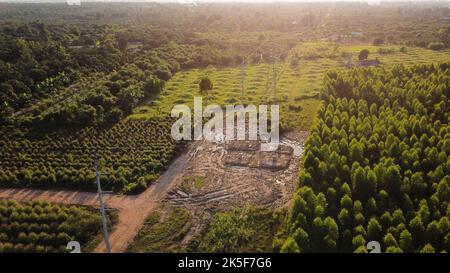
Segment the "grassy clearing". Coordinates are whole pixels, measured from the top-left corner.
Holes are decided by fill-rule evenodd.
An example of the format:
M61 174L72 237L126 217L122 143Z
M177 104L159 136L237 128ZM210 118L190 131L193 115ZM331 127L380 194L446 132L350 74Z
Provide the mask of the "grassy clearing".
M286 209L248 206L244 208L237 208L216 214L211 220L195 218L184 208L170 208L166 209L160 208L149 215L143 227L127 251L131 253L143 253L192 252L272 252L283 240L285 230L282 228L285 223ZM203 228L187 235L196 221L201 221ZM186 236L191 237L187 242L182 243Z
M189 229L190 214L186 209L180 208L172 208L167 212L162 214L162 210L154 210L147 218L143 228L140 231L133 243L128 248L127 252L136 253L170 252L178 252L182 251L180 244L181 241L184 237Z
M185 177L182 184L181 183L181 187L185 192L190 193L195 192L201 190L204 186L206 181L204 180L207 179L203 176L187 176L189 177Z
M206 233L199 236L192 242L191 249L195 252L224 252L228 253L273 252L273 242L279 235L277 232L283 224L286 214L284 209L276 209L264 207L256 207L250 206L243 208L237 208L217 214L213 220Z
M353 60L356 60L358 55L359 51L363 49L368 49L370 52L369 59L373 59L378 58L383 66L391 66L399 64L411 65L444 61L448 61L450 58L450 50L435 51L421 48L411 47L404 47L404 52L400 51L403 46L382 46L360 45L355 45L343 48L343 52L351 53L353 57ZM385 50L392 51L384 54L378 52L380 48Z
M306 131L311 125L320 104L318 97L324 75L329 69L343 66L348 60L348 56L351 55L354 63L360 50L366 48L370 51L369 59L378 58L383 66L392 66L398 64L411 65L421 63L439 62L450 59L450 51L435 51L419 48L406 47L406 50L401 51L402 46L381 46L363 45L339 46L329 43L319 42L315 43L311 42L299 45L291 53L291 57L284 63L279 63L276 68L279 78L275 96L280 105L280 114L282 123L285 128L298 128ZM201 96L198 86L199 79L205 75L209 75L215 87L206 97L203 103L224 105L233 104L263 104L274 99L273 94L267 87L269 64L262 63L248 66L244 69L237 67L194 69L180 72L167 82L165 89L158 97L136 108L129 118L134 119L147 119L153 116L168 115L174 104L186 104L193 108L193 101L195 96ZM295 66L290 64L294 53L300 58L299 64ZM383 48L387 53L379 53L379 48ZM244 92L242 92L242 84L244 80Z
M273 98L272 93L267 88L267 71L269 68L267 64L259 64L247 68L245 72L244 93L242 91L242 70L237 68L226 68L203 70L197 69L181 72L176 75L166 84L166 88L157 99L135 109L134 114L129 117L132 119L146 119L155 115L167 115L175 104L186 104L193 108L193 101L195 96L201 96L198 87L198 82L201 77L206 74L210 77L214 85L214 89L204 98L204 104L217 104L223 106L233 104L252 104L257 105L266 103L268 98ZM319 104L317 96L320 86L320 79L311 84L307 83L308 79L297 80L299 72L288 68L281 76L277 86L276 97L281 106L280 113L282 121L286 127L299 127L305 129L309 128L310 124ZM289 115L292 114L298 115L295 118ZM281 64L276 68L281 71ZM298 119L299 115L306 118ZM296 124L291 124L294 120Z

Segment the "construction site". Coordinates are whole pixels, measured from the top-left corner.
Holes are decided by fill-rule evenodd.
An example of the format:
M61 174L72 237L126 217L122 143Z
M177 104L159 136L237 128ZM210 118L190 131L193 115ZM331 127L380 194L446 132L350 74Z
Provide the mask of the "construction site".
M187 156L188 160L185 166L178 174L173 182L173 186L161 203L165 208L176 207L181 207L190 212L191 222L183 243L188 244L190 240L200 233L217 212L221 212L236 208L240 208L248 206L265 206L273 208L287 207L297 185L300 161L299 159L303 152L303 145L308 132L297 132L283 136L277 151L260 151L261 141L242 141L216 142L200 141L194 143Z

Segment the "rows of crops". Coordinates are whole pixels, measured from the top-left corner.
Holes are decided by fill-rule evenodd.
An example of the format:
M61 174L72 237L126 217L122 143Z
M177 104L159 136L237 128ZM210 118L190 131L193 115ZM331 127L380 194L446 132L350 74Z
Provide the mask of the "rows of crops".
M25 203L18 203L14 201L1 200L0 203L0 253L5 252L67 252L66 246L69 241L78 241L83 248L91 240L95 237L101 229L101 218L99 213L96 213L86 208L74 206L65 206L36 201ZM108 218L109 222L113 218Z
M144 190L157 176L174 156L178 146L172 139L170 133L171 123L169 119L156 118L146 121L127 121L121 122L108 129L97 129L89 126L77 131L61 130L41 134L31 131L28 135L11 137L8 133L8 128L1 128L4 133L0 137L0 166L0 186L60 187L82 189L95 189L94 157L97 152L102 174L102 185L104 189L132 193Z
M385 252L450 252L450 242L450 129L448 125L450 117L450 63L437 65L421 65L408 68L399 65L390 69L363 69L344 72L329 72L326 77L323 95L324 102L306 145L304 160L304 169L300 175L300 186L293 199L290 217L289 237L280 250L288 252L355 251L365 253L367 241L378 241Z

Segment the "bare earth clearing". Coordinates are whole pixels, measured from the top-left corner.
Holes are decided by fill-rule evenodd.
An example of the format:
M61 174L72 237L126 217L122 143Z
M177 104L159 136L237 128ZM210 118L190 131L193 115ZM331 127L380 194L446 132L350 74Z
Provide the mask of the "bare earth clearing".
M164 200L164 204L183 207L191 213L191 220L190 229L183 238L181 244L187 246L191 240L201 233L217 212L226 211L230 209L252 205L275 207L281 207L289 205L295 190L299 171L300 158L303 153L303 145L308 133L302 131L288 134L281 138L281 144L276 152L260 152L260 141L236 141L225 143L202 142L190 153L188 162L185 169L176 178L176 186L167 196Z
M118 210L118 220L110 234L111 252L124 252L142 227L147 216L158 204L162 203L171 206L183 206L191 212L195 222L183 241L185 244L201 231L204 217L211 218L215 212L248 205L284 206L289 203L296 186L299 164L299 158L303 152L303 144L308 132L289 133L282 138L280 148L274 152L259 152L259 142L246 141L223 143L214 143L203 141L195 142L180 156L175 160L153 185L141 194L134 196L127 196L111 194L104 194L104 202L108 208ZM19 201L42 200L63 204L73 204L98 207L98 195L95 193L72 191L38 190L34 189L0 189L0 199L11 199ZM94 252L105 252L105 246L103 240Z

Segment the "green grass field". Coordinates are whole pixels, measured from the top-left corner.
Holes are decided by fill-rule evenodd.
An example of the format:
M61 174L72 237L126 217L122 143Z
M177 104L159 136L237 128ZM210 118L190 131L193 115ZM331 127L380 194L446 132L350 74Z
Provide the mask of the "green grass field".
M182 248L179 245L190 228L190 214L186 209L180 208L170 208L163 216L159 210L153 211L147 218L143 228L141 229L134 242L128 248L127 252L135 253L168 252L180 252Z
M201 96L198 86L201 76L208 75L214 84L213 90L204 98L203 103L224 105L233 104L263 104L276 98L280 105L280 115L283 126L287 128L297 128L303 130L308 130L314 118L320 103L318 96L324 75L330 69L340 67L346 64L350 54L353 62L357 61L359 50L364 49L370 50L369 59L379 58L382 66L392 66L397 64L412 65L422 63L445 61L450 59L450 51L435 51L419 48L406 48L403 52L399 49L403 46L374 46L368 45L336 46L330 43L319 42L301 44L292 50L290 56L283 62L277 63L276 68L278 78L275 96L273 90L267 87L267 83L272 74L267 72L272 68L270 64L265 63L250 65L243 68L237 67L194 69L180 72L167 82L164 90L161 94L150 101L136 108L129 118L134 119L146 119L155 115L167 115L175 104L186 104L193 108L194 96ZM298 55L300 59L298 66L289 65L294 54ZM388 53L378 53L378 48L384 48ZM242 82L244 82L244 92L242 92Z

